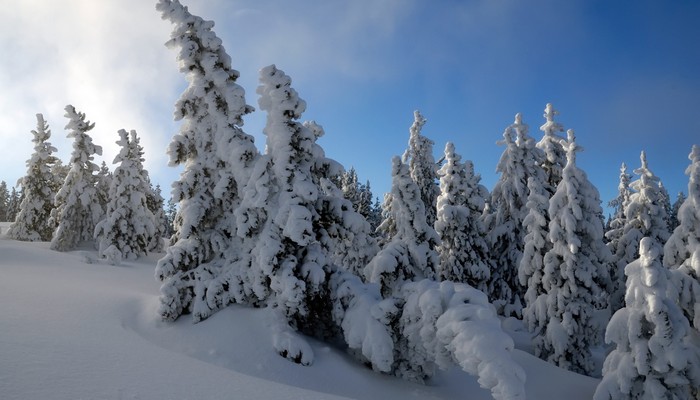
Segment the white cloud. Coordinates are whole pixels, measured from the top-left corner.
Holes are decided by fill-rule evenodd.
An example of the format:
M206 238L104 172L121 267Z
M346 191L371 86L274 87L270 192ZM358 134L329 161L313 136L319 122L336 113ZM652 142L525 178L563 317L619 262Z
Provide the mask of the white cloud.
M0 84L4 89L0 101L0 140L17 144L16 148L0 147L0 158L7 167L2 173L2 179L11 181L24 174L24 162L31 153L30 130L35 128L35 113L43 112L52 129L52 143L59 148L59 155L66 161L72 145L65 137L64 107L69 103L86 114L88 120L97 123L92 135L95 143L104 147L104 160L110 165L117 151L117 130L122 128L138 130L150 169L166 164L165 148L175 128L169 117L182 80L174 63L174 55L162 45L169 38L170 25L160 19L152 3L136 0L112 1L69 0L50 2L30 0L15 3L10 7L0 7L0 18L9 22L0 41L0 52L7 61L0 65Z

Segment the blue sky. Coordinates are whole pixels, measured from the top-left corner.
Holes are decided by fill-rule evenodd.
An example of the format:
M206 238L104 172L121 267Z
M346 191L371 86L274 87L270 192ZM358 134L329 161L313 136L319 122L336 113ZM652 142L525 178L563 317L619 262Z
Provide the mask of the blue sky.
M494 169L503 149L495 143L519 111L535 139L540 140L543 108L550 101L560 112L559 121L574 131L585 151L576 158L606 202L616 195L620 163L627 162L630 171L639 166L639 151L646 150L650 169L660 177L674 199L679 190L687 191L686 169L692 144L700 144L700 118L696 117L700 96L700 1L531 1L499 0L465 1L357 0L351 1L183 0L193 13L216 22L215 29L240 72L248 103L257 107L257 70L273 63L292 77L294 86L308 105L304 119L314 119L327 130L321 143L329 156L357 170L361 180L370 180L376 196L389 189L391 157L403 153L416 108L429 120L422 131L435 142L435 156L439 158L447 141L453 141L462 157L472 160L489 191L498 178ZM64 105L71 103L96 124L93 140L105 148L103 159L110 165L117 151L117 129L136 129L142 138L152 179L167 189L180 170L168 167L164 149L179 125L172 121L173 105L186 83L177 70L174 52L164 48L172 26L161 19L152 2L140 0L0 1L0 18L5 22L0 39L0 141L0 179L12 183L26 172L24 163L32 151L30 130L36 128L35 113L42 112L51 126L60 157L67 161L71 149L65 130ZM257 112L246 119L245 131L255 136L260 149L264 148L264 114Z

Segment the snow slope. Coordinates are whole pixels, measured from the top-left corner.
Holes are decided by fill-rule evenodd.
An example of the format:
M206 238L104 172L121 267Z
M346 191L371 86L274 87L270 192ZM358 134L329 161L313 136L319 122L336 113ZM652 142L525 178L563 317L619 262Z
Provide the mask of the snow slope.
M490 399L490 392L479 387L476 379L457 369L439 373L426 387L375 373L354 361L342 351L314 341L315 363L307 368L291 363L274 353L268 328L272 318L266 310L232 306L195 325L186 316L174 323L164 323L156 319L158 284L152 276L159 253L117 266L90 261L97 257L93 249L61 253L50 250L48 242L30 243L13 241L4 237L8 224L0 223L0 368L0 398L5 400L22 399L315 399ZM529 399L591 399L599 380L571 373L546 363L517 349L514 356L528 374L526 388Z

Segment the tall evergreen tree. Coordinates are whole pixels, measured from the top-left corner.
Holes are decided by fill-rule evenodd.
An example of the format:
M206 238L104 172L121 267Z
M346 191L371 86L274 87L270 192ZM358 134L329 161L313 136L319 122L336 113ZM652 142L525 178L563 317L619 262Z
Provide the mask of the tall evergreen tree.
M109 169L105 161L103 160L97 173L96 186L96 194L99 204L106 213L107 205L110 200L109 193L111 184L113 177L113 173ZM104 214L98 219L102 221Z
M610 221L609 227L605 234L607 241L607 245L613 257L611 265L610 276L613 287L609 301L611 313L613 313L624 305L625 286L624 269L628 263L634 259L634 254L628 252L633 251L633 247L627 249L627 242L620 242L625 232L625 227L627 224L627 219L625 215L625 211L630 202L633 192L630 186L632 175L627 173L626 164L622 163L620 171L618 190L618 196L609 202L609 206L613 208L614 213Z
M162 191L159 184L153 187L149 177L149 190L146 194L146 200L147 208L153 213L155 220L156 233L151 237L151 241L148 247L149 251L158 252L163 251L163 238L170 237L165 235L168 231L168 221L166 217L164 205L164 200L162 196Z
M0 181L0 221L5 222L10 220L8 218L9 210L10 192L9 192L6 181Z
M439 172L441 193L437 200L437 219L435 223L435 229L441 240L437 248L440 258L439 279L465 283L487 293L490 273L488 246L481 217L488 192L484 186L480 184L480 176L476 175L471 161L461 162L461 156L455 152L454 144L447 142L445 149L445 161Z
M164 19L169 20L175 27L166 46L180 50L177 57L181 72L185 74L189 84L175 106L175 119L183 121L179 134L175 135L168 149L171 166L185 165L179 180L173 183L172 198L179 203L174 232L164 257L159 260L156 269L156 277L162 282L160 315L167 320L174 320L184 312L195 312L195 321L204 318L222 304L217 303L222 293L208 293L208 283L223 273L225 267L224 252L239 253L236 249L240 244L234 230L233 214L240 201L240 191L247 182L251 167L258 155L252 137L242 131L243 116L254 109L245 102L243 88L236 83L240 73L231 67L231 61L220 40L212 30L214 23L193 15L176 0L160 0L156 7ZM200 301L201 309L194 310L193 300ZM206 301L208 296L216 300Z
M53 177L51 169L58 159L52 154L57 150L49 141L51 134L48 123L44 119L42 114L37 114L37 129L31 131L33 135L34 152L27 162L27 174L20 180L24 195L17 218L8 231L8 236L16 240L35 241L47 241L51 240L54 226L49 225L48 221L53 208L55 195Z
M420 190L409 174L408 166L401 161L397 156L392 159L392 185L387 210L394 225L394 233L391 239L364 269L364 275L367 281L380 285L383 297L390 296L403 282L428 278L434 278L439 265L439 257L435 249L439 241L439 237L433 228L426 222L425 208L420 195Z
M518 279L518 269L523 252L525 231L523 221L527 213L526 205L528 194L527 181L530 176L538 177L538 163L541 158L532 139L528 135L528 126L522 122L521 114L516 114L514 123L507 127L503 134L503 140L497 143L506 146L496 169L501 175L492 192L489 203L490 212L485 214L484 220L489 234L490 253L492 258L491 282L489 284L489 296L502 314L508 315L512 314L520 315L522 308L522 300L525 291Z
M536 146L544 152L545 157L541 165L545 171L547 182L552 193L556 190L558 185L562 178L562 172L566 162L566 153L561 143L563 139L559 134L564 132L564 127L554 119L559 113L551 103L547 103L544 112L545 123L539 128L543 132L543 136Z
M123 129L118 132L120 138L116 143L121 146L120 152L115 158L113 163L118 165L115 170L112 178L108 195L109 200L104 218L96 226L94 235L97 241L100 256L107 258L110 262L118 264L122 259L132 260L147 254L157 233L155 216L147 206L147 195L150 191L148 178L142 166L143 159L139 146L136 132L132 130L130 134Z
M547 293L546 303L549 320L544 333L535 340L535 351L536 355L559 366L579 373L590 374L593 370L591 347L597 343L601 328L592 316L597 303L605 302L605 291L608 287L608 265L610 254L603 240L602 212L598 191L588 180L586 174L576 166L576 153L582 149L575 143L574 131L568 130L568 140L563 146L567 155L567 162L562 174L562 179L555 193L550 200L549 213L551 221L549 227L549 237L553 248L544 256L544 288Z
M640 158L641 162L641 167L633 171L639 178L630 183L631 193L624 210L624 225L617 241L617 247L613 256L617 266L617 277L621 277L625 266L638 257L639 251L639 243L643 237L650 237L657 243L665 243L669 236L666 219L666 214L661 202L661 196L659 188L659 180L649 168L645 152L641 152ZM619 299L621 295L622 286L621 284L614 298ZM619 307L619 301L614 303Z
M426 120L419 111L414 111L414 122L410 129L409 145L403 157L403 162L408 164L410 175L419 188L422 200L425 208L426 220L431 227L434 223L436 218L436 202L439 194L439 190L437 182L438 178L437 174L438 166L434 160L433 151L434 142L422 134L422 129L426 122Z
M523 222L526 233L524 240L524 249L518 272L519 281L526 289L524 297L523 321L528 330L534 334L541 334L545 329L548 320L546 304L547 294L544 281L545 271L545 256L552 248L552 244L548 238L550 218L548 213L549 203L549 193L546 189L545 183L534 177L529 177L528 182L529 195L526 205L529 211Z
M13 187L10 194L8 205L8 221L14 222L20 210L20 206L25 196L23 195L25 194L20 185L20 189L17 189L17 187Z
M700 331L700 146L694 145L689 156L691 162L685 172L689 175L688 196L678 210L678 218L679 224L664 246L664 253L663 264L672 270L675 290L677 290L679 302L686 316L696 331Z
M671 209L671 213L669 219L670 223L669 224L669 231L672 232L679 226L679 210L686 198L685 194L682 192L678 192L676 199L673 204Z
M690 327L676 301L669 293L675 292L669 279L669 271L660 263L661 247L654 239L646 237L640 241L640 258L629 264L624 270L627 277L626 306L617 311L609 323L606 332L606 341L615 343L616 347L606 358L603 368L603 378L595 393L594 400L643 399L666 399L689 400L696 398L690 392L700 386L700 353L697 346L690 341Z
M80 241L92 240L95 226L104 213L97 197L96 184L97 179L96 172L100 169L93 161L95 154L102 155L102 148L94 144L88 133L94 127L94 123L85 120L85 113L77 112L71 104L65 108L69 123L65 126L69 131L67 136L74 139L69 172L61 188L55 198L55 207L51 212L50 222L56 227L51 243L51 249L59 251L67 251L76 247Z
M671 226L672 206L670 196L663 183L660 179L659 181L659 191L660 205L664 211L664 219L667 224L667 230L669 233L672 232Z

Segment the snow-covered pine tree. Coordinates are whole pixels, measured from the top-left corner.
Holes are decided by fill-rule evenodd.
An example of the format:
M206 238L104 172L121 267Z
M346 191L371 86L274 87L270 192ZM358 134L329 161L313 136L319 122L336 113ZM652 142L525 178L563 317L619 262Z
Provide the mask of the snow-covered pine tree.
M392 160L392 185L387 210L393 223L395 232L391 239L363 270L366 281L379 284L383 296L388 297L405 281L419 280L423 278L434 278L439 267L439 257L435 249L439 242L439 238L433 227L428 224L426 220L424 203L421 199L420 190L409 174L408 166L395 156Z
M678 218L679 214L679 210L686 198L685 194L682 192L678 192L676 199L672 205L671 212L669 220L670 221L669 226L669 231L672 232L679 226L679 222Z
M562 179L555 193L550 200L549 213L551 221L549 225L549 238L553 248L544 256L544 288L547 293L546 306L549 320L543 333L534 340L536 355L561 367L580 373L589 374L594 371L590 348L599 341L601 328L593 317L596 303L605 303L607 290L609 286L608 265L610 254L603 240L602 211L598 191L589 181L586 174L576 166L576 153L582 149L575 143L574 131L568 130L568 142L561 143L567 154L567 163L562 172Z
M20 209L20 206L24 198L24 192L20 185L20 189L17 189L17 187L13 187L10 194L8 205L8 216L7 214L8 221L14 222L18 213Z
M408 164L410 175L420 190L421 198L425 207L426 220L431 227L434 223L436 218L436 202L439 192L437 171L439 167L434 160L433 151L434 142L422 134L422 129L426 122L426 120L417 109L414 113L414 122L410 128L409 145L403 156L403 162Z
M558 135L564 132L563 126L554 119L559 113L551 103L547 103L544 112L545 123L539 128L543 132L543 136L536 146L544 152L545 157L541 165L545 171L546 179L552 194L553 194L562 178L562 172L566 162L566 153L562 146L561 141L564 139Z
M52 189L56 194L60 190L70 170L70 165L64 165L60 159L57 159L54 165L52 166L51 171L53 176Z
M253 171L240 206L236 211L238 235L250 246L245 253L251 256L242 261L238 281L231 284L240 286L242 301L267 304L283 319L278 332L275 332L275 347L285 357L304 364L312 362L311 349L298 337L285 330L291 328L323 339L336 338L340 335L339 324L333 318L331 275L359 271L377 251L376 244L369 234L369 225L331 180L343 170L339 163L325 157L323 150L316 142L324 130L315 122L298 122L306 105L291 85L291 78L273 65L260 70L259 107L267 112L267 120L264 132L266 136L266 153L260 157Z
M37 129L31 131L33 135L34 152L27 162L27 174L20 180L24 195L24 199L21 204L19 213L15 221L9 228L7 234L11 239L28 241L50 241L53 233L54 228L48 222L54 202L55 193L51 169L58 159L52 154L57 150L49 141L51 134L48 123L44 119L42 114L37 114Z
M113 175L105 161L102 161L99 170L97 174L96 191L96 195L99 203L102 208L106 213L107 204L110 200L109 193ZM101 220L104 218L104 214L98 219Z
M622 248L620 240L623 235L627 220L625 215L625 211L629 204L632 193L630 186L632 175L627 172L626 163L621 164L618 189L618 196L609 202L609 206L613 208L614 212L610 220L609 227L605 234L607 245L612 255L613 259L611 263L610 278L613 286L610 295L609 305L612 314L624 305L625 287L624 269L628 263L634 259L634 254L626 254L627 251L631 251L635 248Z
M678 220L679 224L667 241L664 247L664 256L663 261L664 265L671 269L674 286L679 298L679 302L686 316L696 331L700 331L700 146L694 145L689 156L691 162L685 172L689 175L688 196L678 210Z
M514 123L507 127L503 134L503 140L497 143L506 146L496 169L501 175L491 194L489 204L489 212L484 214L484 221L489 233L489 242L492 268L489 286L489 298L503 315L520 315L522 310L522 299L526 289L519 284L518 270L524 247L525 230L523 226L523 221L527 213L526 203L528 194L527 181L532 176L542 180L538 165L542 157L534 142L528 135L528 126L522 122L521 113L515 116Z
M664 209L661 204L661 196L659 188L659 180L649 168L645 152L640 153L641 167L633 171L639 178L630 183L631 193L624 209L624 225L621 233L614 233L618 238L613 259L617 266L616 273L618 278L622 278L624 269L627 265L639 256L639 243L643 237L650 237L657 243L665 243L669 236ZM610 305L621 306L619 300L625 287L620 284L613 297L614 303Z
M550 217L548 212L550 195L545 186L547 184L534 177L529 177L528 182L529 195L526 206L529 211L523 222L526 234L524 240L524 249L518 272L519 282L527 289L524 296L523 321L529 332L537 335L544 332L548 320L546 304L547 294L543 280L545 274L544 270L545 266L544 261L546 253L553 249L548 237Z
M179 133L175 135L168 149L171 166L185 165L179 180L173 183L172 196L179 206L175 222L175 230L165 256L158 261L155 276L162 282L159 313L163 319L174 320L183 313L194 312L195 322L204 318L230 301L221 285L213 292L208 291L209 282L222 274L225 265L229 265L233 260L224 259L224 253L238 254L239 241L234 230L233 213L240 202L241 192L248 180L250 169L258 155L252 137L242 131L242 117L254 109L245 102L243 88L236 83L239 73L231 67L231 61L220 40L212 30L214 23L193 15L176 0L160 0L155 8L175 26L167 47L180 49L177 58L181 72L185 74L189 84L175 106L175 120L184 120Z
M373 194L371 188L370 182L368 179L365 184L359 184L359 207L358 211L367 221L370 225L370 230L373 234L380 222L380 216L375 208L374 203Z
M669 279L669 271L663 267L660 260L661 246L653 239L646 237L640 241L640 258L629 264L624 270L627 277L626 305L615 313L608 325L606 333L606 342L615 343L616 347L606 358L603 368L603 378L594 395L594 400L645 399L666 399L689 400L694 399L690 391L700 386L700 353L697 345L690 341L691 328L671 293L675 292Z
M667 230L669 234L674 230L670 227L673 209L672 211L672 206L670 196L663 183L660 179L658 184L659 190L659 205L663 208L664 212L664 219L667 224Z
M359 184L357 174L355 169L352 167L341 175L340 184L344 197L350 201L353 205L354 210L359 212L360 205L360 201Z
M80 241L92 240L95 226L104 213L97 197L96 187L98 166L93 162L94 154L102 155L102 147L94 144L88 133L94 127L94 123L85 120L85 113L77 112L72 105L68 105L65 109L69 123L65 126L69 131L67 136L74 139L70 163L70 169L62 186L55 198L55 208L51 211L50 224L56 227L50 246L52 250L67 251L76 247Z
M9 221L8 218L8 211L10 196L6 181L0 181L0 221L5 222Z
M441 239L437 249L440 259L438 279L465 283L484 292L488 292L488 284L490 273L488 246L481 217L488 192L480 182L481 177L474 173L472 161L462 162L460 155L455 152L454 143L448 142L445 148L445 160L439 172L441 192L437 200L437 219L435 223L435 229Z
M161 252L163 249L163 238L167 238L166 233L168 230L168 222L165 213L164 204L164 200L162 196L162 191L159 184L153 187L149 177L149 191L146 195L146 203L149 210L154 214L156 233L151 237L151 241L148 247L149 251L156 252ZM143 171L146 172L145 168Z
M174 231L174 225L175 217L177 213L177 208L176 204L171 197L169 197L167 203L165 211L165 215L166 221L164 238L167 238L170 243L169 238L173 235Z
M140 256L148 254L153 240L157 233L155 216L147 206L147 195L150 191L149 182L142 166L142 154L138 145L138 139L135 131L128 132L122 129L118 133L120 138L116 143L121 146L120 152L115 158L113 163L118 164L112 177L108 196L109 200L104 218L96 225L95 232L99 254L113 264L119 264L122 259L133 260Z

